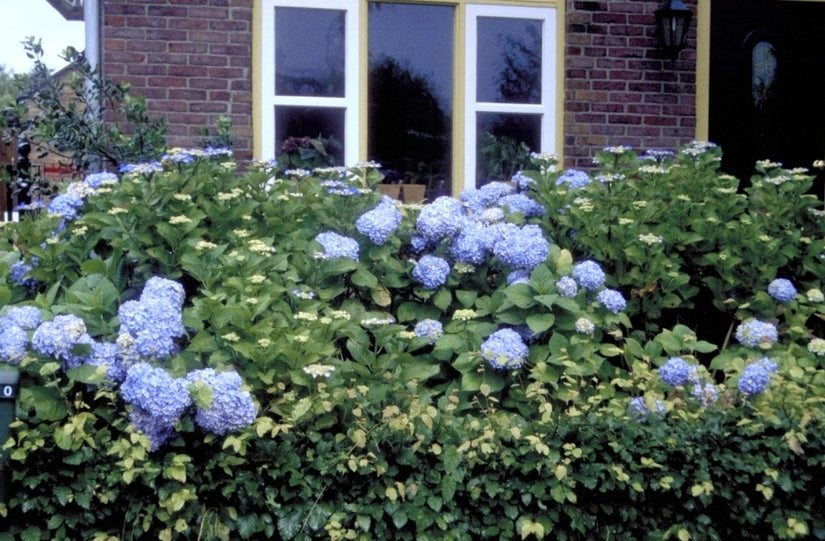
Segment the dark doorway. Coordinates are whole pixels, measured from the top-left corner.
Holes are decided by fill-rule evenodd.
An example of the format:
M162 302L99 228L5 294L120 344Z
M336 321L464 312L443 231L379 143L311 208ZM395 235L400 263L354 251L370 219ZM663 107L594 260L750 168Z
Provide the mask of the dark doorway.
M722 170L736 176L746 185L753 172L755 161L763 159L780 162L787 168L806 167L810 169L814 160L825 158L825 97L819 80L825 68L825 3L806 1L713 0L711 6L710 74L709 89L709 140L721 146L723 153ZM818 178L815 192L822 197L822 179Z

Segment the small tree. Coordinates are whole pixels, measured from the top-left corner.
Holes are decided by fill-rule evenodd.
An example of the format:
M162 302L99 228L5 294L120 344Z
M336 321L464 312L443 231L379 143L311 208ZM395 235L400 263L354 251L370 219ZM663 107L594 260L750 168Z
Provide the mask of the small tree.
M43 51L41 41L29 36L23 43L28 57L34 60L34 69L24 78L16 77L20 91L16 101L2 108L2 129L21 140L29 140L33 150L44 155L49 151L65 158L78 170L89 171L106 168L116 168L121 164L155 159L164 151L166 130L163 119L149 117L146 113L145 99L129 95L130 85L123 83L116 84L102 77L99 68L90 64L83 53L69 46L60 57L68 62L71 69L65 78L59 78L43 63Z

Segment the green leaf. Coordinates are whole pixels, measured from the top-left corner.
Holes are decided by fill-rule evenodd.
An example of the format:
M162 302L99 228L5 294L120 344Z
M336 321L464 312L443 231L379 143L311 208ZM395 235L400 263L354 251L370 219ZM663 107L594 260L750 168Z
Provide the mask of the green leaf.
M447 312L452 302L452 296L450 290L444 288L440 288L433 296L431 300L433 304L437 307L443 312Z
M531 308L534 304L534 294L533 290L529 285L521 283L517 283L507 287L504 291L506 296L513 304L519 308L524 309Z
M360 287L371 289L377 288L378 280L376 276L361 266L352 274L351 279L354 284Z
M549 329L552 327L555 321L555 316L551 313L542 313L538 314L532 314L526 317L525 321L530 329L535 333L540 333Z

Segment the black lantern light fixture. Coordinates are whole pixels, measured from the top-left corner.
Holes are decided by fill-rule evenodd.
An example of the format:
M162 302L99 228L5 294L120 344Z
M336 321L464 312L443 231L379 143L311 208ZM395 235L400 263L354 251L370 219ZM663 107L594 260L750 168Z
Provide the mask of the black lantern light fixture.
M681 0L664 0L655 12L656 24L661 46L668 54L672 59L676 59L680 51L685 47L689 29L693 14Z

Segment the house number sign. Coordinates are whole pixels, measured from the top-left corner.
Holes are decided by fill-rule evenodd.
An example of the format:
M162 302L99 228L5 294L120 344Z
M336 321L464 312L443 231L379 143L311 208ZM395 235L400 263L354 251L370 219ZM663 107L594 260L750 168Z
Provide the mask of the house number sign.
M19 373L15 371L4 371L0 370L0 401L9 400L14 400L18 394L18 389Z

